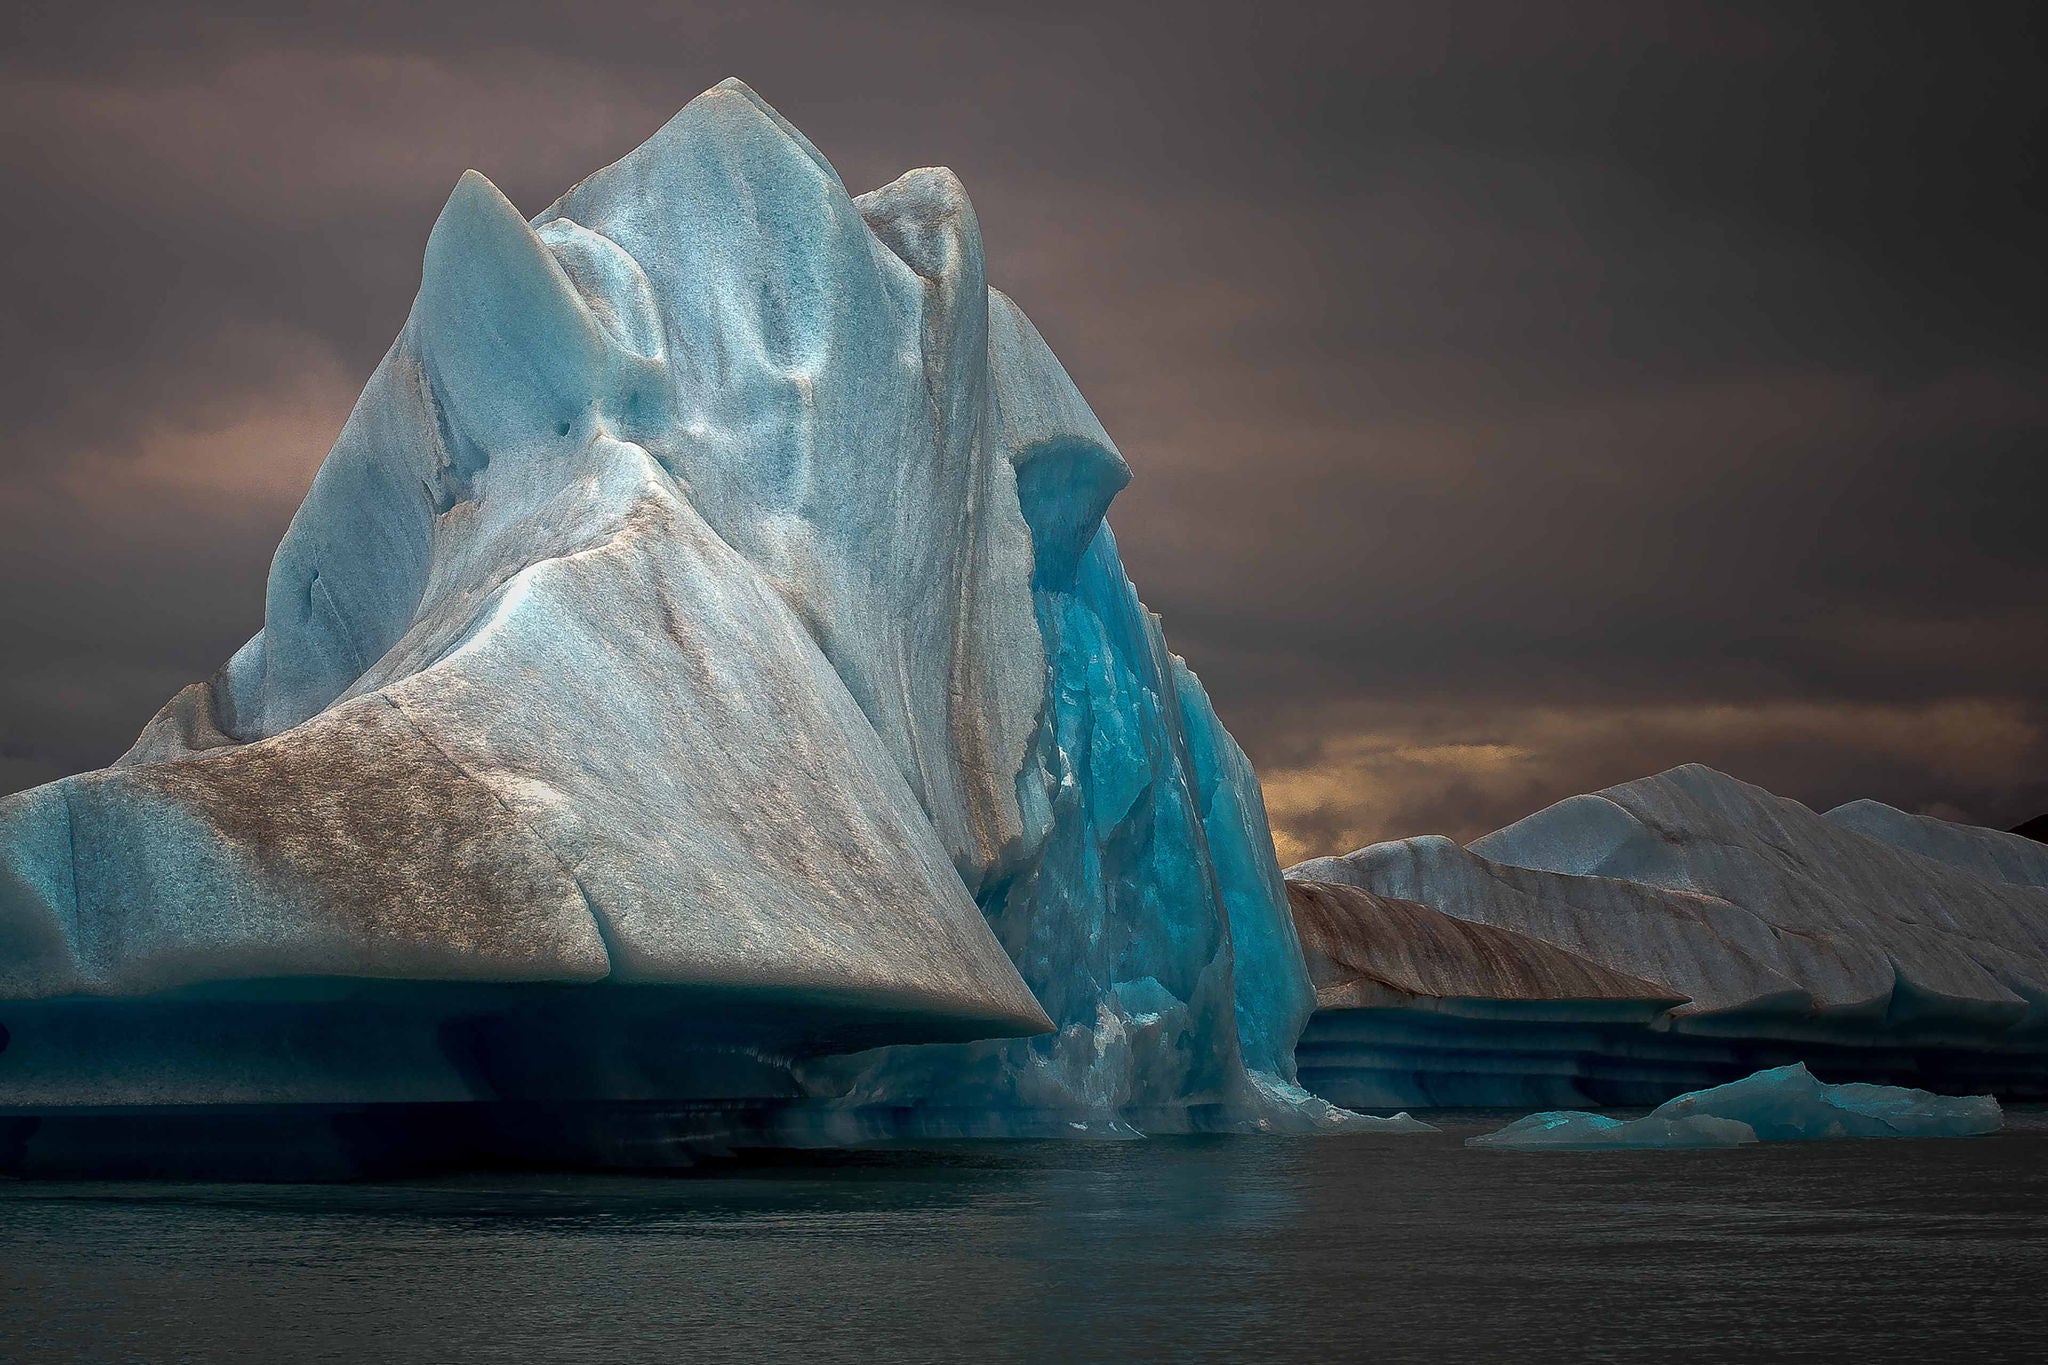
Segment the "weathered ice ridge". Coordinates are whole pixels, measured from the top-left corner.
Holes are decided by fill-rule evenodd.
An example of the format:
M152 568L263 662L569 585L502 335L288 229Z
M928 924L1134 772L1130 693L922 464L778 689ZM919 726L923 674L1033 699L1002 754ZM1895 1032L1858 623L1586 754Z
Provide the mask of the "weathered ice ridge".
M1131 471L1031 322L987 281L975 211L950 171L924 168L856 199L813 145L742 84L728 80L529 222L476 172L463 175L428 238L418 300L299 507L272 563L262 629L212 678L175 696L115 766L0 799L0 1111L45 1114L93 1104L647 1102L710 1096L990 1111L1193 1126L1338 1121L1293 1085L1293 1040L1312 1006L1255 778L1125 577L1102 515ZM880 1044L1024 1040L861 1056L834 1070L815 1059ZM633 1158L661 1159L660 1125Z
M1557 804L1463 847L1433 835L1391 842L1289 868L1290 881L1355 887L1379 897L1414 901L1461 921L1511 931L1656 987L1678 1001L1653 1020L1618 1027L1593 994L1559 982L1550 994L1559 1027L1510 1033L1401 1009L1324 1011L1303 1038L1304 1079L1341 1104L1550 1103L1573 1095L1592 1103L1643 1103L1770 1065L1806 1059L1845 1079L1929 1080L1933 1089L1981 1089L2028 1096L2048 1090L2048 889L2037 883L2028 841L1859 803L1824 815L1695 764Z
M1848 803L1826 811L1826 818L1849 829L1929 859L1963 869L1986 880L2027 887L2048 888L2048 845L2015 833L1993 830L1900 811L1887 805L1867 799Z

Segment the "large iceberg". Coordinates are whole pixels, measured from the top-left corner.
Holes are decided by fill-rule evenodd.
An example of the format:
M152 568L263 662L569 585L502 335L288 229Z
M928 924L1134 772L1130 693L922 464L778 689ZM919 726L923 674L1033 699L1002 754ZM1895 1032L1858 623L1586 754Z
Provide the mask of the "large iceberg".
M1802 1059L1863 1080L2034 1098L2048 1093L2048 887L2037 884L2029 841L1858 804L1826 814L1695 764L1551 806L1467 846L1426 835L1290 867L1290 880L1340 885L1423 905L1455 919L1514 932L1658 988L1681 1002L1647 1023L1529 1030L1513 1041L1404 1010L1356 1011L1326 1026L1321 1014L1304 1039L1304 1058L1326 1027L1369 1031L1378 1053L1359 1056L1347 1098L1388 1077L1454 1075L1491 1077L1490 1103L1556 1103L1561 1085L1592 1104L1640 1104ZM1382 1103L1427 1103L1394 1085Z
M1803 1064L1792 1064L1672 1099L1642 1118L1624 1121L1605 1115L1577 1112L1549 1112L1530 1115L1495 1132L1467 1139L1467 1146L1517 1150L1581 1150L1607 1148L1690 1148L1846 1138L1934 1138L1979 1136L1997 1132L2003 1125L2002 1110L1993 1096L1947 1096L1916 1089L1861 1083L1830 1084L1819 1081Z
M454 1132L453 1149L667 1160L707 1107L750 1105L754 1129L809 1103L889 1118L974 1113L990 1129L1315 1126L1345 1119L1294 1086L1293 1041L1313 1004L1252 771L1126 579L1103 514L1130 470L1028 318L987 282L975 211L951 172L925 168L856 199L817 150L744 85L728 80L529 222L481 175L464 174L429 235L419 297L292 520L269 573L263 628L211 679L178 693L117 763L0 801L0 1166L57 1162L96 1143L149 1150L144 1128L94 1126L93 1114L280 1114L349 1161L359 1146Z

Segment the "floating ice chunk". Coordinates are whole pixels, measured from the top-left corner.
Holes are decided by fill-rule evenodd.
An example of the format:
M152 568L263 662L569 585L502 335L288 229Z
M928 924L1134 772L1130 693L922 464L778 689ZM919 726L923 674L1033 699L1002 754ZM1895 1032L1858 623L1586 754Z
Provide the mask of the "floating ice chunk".
M1440 1132L1435 1125L1422 1121L1403 1109L1389 1116L1358 1113L1329 1103L1298 1085L1266 1072L1251 1072L1252 1085L1266 1099L1269 1117L1250 1126L1257 1131L1272 1131L1283 1128L1290 1132L1399 1135Z
M1758 1142L1757 1133L1744 1122L1704 1115L1674 1118L1654 1114L1628 1122L1599 1114L1577 1111L1550 1111L1529 1115L1495 1132L1467 1139L1466 1146L1510 1150L1682 1149L1734 1147Z
M1998 1101L1989 1095L1952 1097L1917 1089L1859 1083L1832 1085L1817 1080L1802 1063L1762 1071L1742 1080L1677 1097L1656 1109L1652 1115L1678 1119L1702 1115L1746 1122L1762 1141L1796 1141L1846 1137L1964 1137L1996 1132L2004 1121Z
M1639 1119L1627 1121L1588 1112L1554 1111L1530 1115L1496 1132L1468 1139L1467 1146L1517 1150L1582 1150L1608 1148L1680 1148L1733 1146L1758 1141L1805 1141L1844 1138L1977 1136L1997 1131L2003 1124L2002 1110L1992 1096L1950 1097L1916 1089L1856 1083L1833 1085L1819 1081L1800 1063L1761 1071L1742 1080L1679 1096Z

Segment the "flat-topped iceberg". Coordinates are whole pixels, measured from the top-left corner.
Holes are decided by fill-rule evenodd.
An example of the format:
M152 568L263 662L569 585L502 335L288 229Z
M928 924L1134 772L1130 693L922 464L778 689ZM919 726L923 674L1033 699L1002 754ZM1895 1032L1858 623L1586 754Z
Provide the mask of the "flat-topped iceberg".
M1848 1138L1949 1138L1987 1135L2001 1129L2004 1117L1996 1099L1988 1095L1953 1097L1917 1089L1860 1083L1830 1084L1819 1081L1802 1063L1762 1071L1738 1081L1676 1097L1642 1118L1626 1121L1595 1113L1555 1111L1530 1115L1493 1133L1467 1139L1467 1146L1516 1150L1586 1150L1620 1148L1693 1148Z
M1413 1028L1385 1012L1345 1022L1352 1035L1369 1026L1386 1045L1371 1070L1388 1077L1407 1069L1429 1093L1439 1074L1491 1074L1503 1096L1528 1075L1521 1102L1553 1103L1562 1084L1598 1106L1649 1103L1771 1066L1806 1060L1845 1077L2023 1097L2048 1096L2048 897L2036 844L2016 836L1925 819L1864 802L1823 814L1710 769L1691 765L1552 805L1466 846L1432 835L1393 841L1289 868L1291 881L1355 887L1378 897L1417 903L1459 921L1512 932L1649 985L1677 1002L1637 1025L1528 1030L1524 1039L1484 1038L1433 1019ZM1557 985L1553 999L1567 1005L1575 988ZM1397 1086L1388 1101L1419 1102Z
M462 1112L467 1144L491 1149L497 1120L558 1113L569 1153L602 1146L606 1160L664 1160L666 1120L605 1146L597 1105L821 1101L889 1116L974 1112L986 1128L1319 1126L1345 1119L1293 1086L1292 1044L1312 1005L1255 778L1127 579L1102 516L1130 470L1023 311L988 284L974 208L951 172L928 168L855 198L813 145L742 84L727 81L529 222L481 175L463 175L428 238L419 298L296 513L271 566L262 629L211 679L179 693L117 764L0 800L0 1113L32 1124L0 1156L32 1165L107 1107Z

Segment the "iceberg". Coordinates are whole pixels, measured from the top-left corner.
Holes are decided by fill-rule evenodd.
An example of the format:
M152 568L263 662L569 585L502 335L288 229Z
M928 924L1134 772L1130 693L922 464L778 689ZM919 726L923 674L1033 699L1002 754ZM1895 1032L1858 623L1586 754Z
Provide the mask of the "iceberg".
M665 1163L701 1140L774 1140L820 1107L863 1123L1028 1131L1342 1126L1352 1120L1296 1085L1292 1045L1313 1003L1253 772L1126 577L1103 514L1131 471L1025 313L988 283L975 210L951 171L924 168L856 198L814 146L741 82L725 81L530 221L475 171L459 180L427 239L419 294L276 550L260 630L212 677L177 694L116 764L0 800L0 1168L161 1157L189 1119L191 1153L229 1146L277 1151L276 1132L347 1167L368 1152Z
M1961 1137L1998 1132L2004 1121L1997 1099L1988 1095L1953 1097L1917 1089L1861 1083L1829 1084L1820 1081L1801 1063L1756 1073L1742 1080L1675 1098L1653 1113L1674 1121L1706 1117L1745 1123L1761 1141L1807 1141L1833 1138L1928 1137Z
M1521 1103L1557 1103L1554 1078L1562 1073L1588 1103L1645 1104L1801 1060L1846 1078L2029 1098L2048 1096L2048 888L2034 884L2029 841L1856 803L1825 815L1697 764L1555 804L1466 846L1433 835L1394 841L1288 868L1289 881L1344 886L1421 905L1462 922L1511 931L1652 986L1678 1003L1636 1024L1534 1029L1506 1048L1474 1027L1407 1010L1354 1013L1342 1027L1370 1030L1387 1056L1378 1071L1441 1069L1456 1052L1460 1069L1487 1075Z
M1467 1139L1467 1146L1519 1150L1585 1150L1605 1148L1689 1148L1848 1138L1946 1138L1988 1135L2001 1129L2004 1117L1996 1099L1988 1095L1953 1097L1916 1089L1861 1083L1829 1084L1819 1081L1802 1063L1757 1072L1747 1078L1674 1098L1641 1119L1625 1121L1593 1113L1555 1112L1533 1114L1493 1133Z
M1674 1119L1653 1115L1626 1121L1602 1114L1573 1111L1547 1111L1526 1116L1492 1133L1467 1138L1465 1146L1488 1149L1534 1151L1575 1151L1628 1149L1673 1150L1723 1148L1754 1144L1760 1139L1747 1123L1704 1115Z

